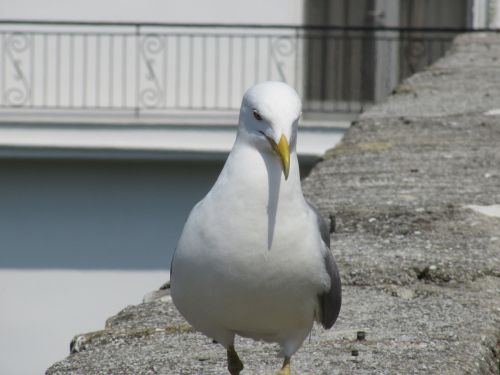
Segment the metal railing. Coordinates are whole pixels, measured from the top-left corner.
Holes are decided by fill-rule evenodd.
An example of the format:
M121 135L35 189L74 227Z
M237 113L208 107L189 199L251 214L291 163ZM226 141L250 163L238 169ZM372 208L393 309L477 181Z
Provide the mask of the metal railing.
M421 29L273 26L247 25L149 24L82 22L30 22L0 21L0 111L51 111L93 113L116 111L137 116L175 111L234 110L239 108L242 92L256 82L267 80L282 80L295 87L303 97L305 112L359 112L365 107L387 96L402 79L423 68L444 54L452 39L460 30Z

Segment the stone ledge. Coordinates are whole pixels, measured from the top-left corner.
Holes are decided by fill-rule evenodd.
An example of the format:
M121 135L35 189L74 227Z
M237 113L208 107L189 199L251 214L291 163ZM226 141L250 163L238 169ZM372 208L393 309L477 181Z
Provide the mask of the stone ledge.
M407 287L384 285L373 287L345 286L344 291L345 300L342 314L334 330L324 331L316 326L310 339L294 357L294 369L297 374L391 374L396 369L400 374L421 373L457 374L464 373L493 373L496 365L494 355L496 342L493 338L498 323L490 313L490 309L500 309L500 303L496 298L500 280L494 277L485 277L457 288L442 288L425 282ZM204 336L193 331L178 314L169 299L128 307L109 321L105 330L76 336L73 345L73 354L66 360L55 364L47 373L52 374L225 374L225 352ZM237 343L241 357L246 360L246 374L271 374L281 361L275 357L277 347L267 344L256 344L250 340L239 339ZM365 340L356 340L358 330L366 333ZM483 303L477 304L477 293L483 298ZM426 360L435 357L433 361Z

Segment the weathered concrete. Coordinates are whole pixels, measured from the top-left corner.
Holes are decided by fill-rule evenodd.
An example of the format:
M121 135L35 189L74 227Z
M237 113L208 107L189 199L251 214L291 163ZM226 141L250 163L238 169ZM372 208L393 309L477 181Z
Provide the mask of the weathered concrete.
M403 83L387 102L372 109L350 128L342 143L330 151L304 182L304 192L317 204L324 215L336 217L332 241L344 285L344 301L339 320L330 332L315 328L311 337L293 359L293 369L299 374L499 374L500 302L500 219L468 207L500 204L500 115L492 115L500 106L500 34L459 36L447 57ZM73 348L74 353L48 370L47 375L78 374L225 374L225 353L219 346L192 330L178 314L167 295L160 299L127 308L108 321L104 331L77 336ZM248 374L270 374L280 366L273 346L240 339L237 344ZM366 333L366 340L355 340L358 330Z

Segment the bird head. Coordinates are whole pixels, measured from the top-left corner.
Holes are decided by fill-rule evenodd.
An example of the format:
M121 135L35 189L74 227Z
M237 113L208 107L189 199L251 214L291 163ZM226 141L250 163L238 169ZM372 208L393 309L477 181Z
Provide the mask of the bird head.
M301 114L301 101L296 91L287 84L280 82L269 81L255 85L245 92L240 111L239 132L246 140L263 153L273 153L280 159L285 179L288 178L290 166L290 153L295 151L298 121Z

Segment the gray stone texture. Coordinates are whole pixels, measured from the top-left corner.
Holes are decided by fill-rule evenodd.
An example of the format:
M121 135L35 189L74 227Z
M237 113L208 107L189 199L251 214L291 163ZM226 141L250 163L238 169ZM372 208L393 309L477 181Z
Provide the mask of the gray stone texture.
M500 204L500 34L467 34L458 37L448 55L426 70L404 81L386 102L370 109L350 128L341 144L329 151L303 183L306 196L317 205L324 216L333 218L332 244L343 282L343 305L338 321L331 331L323 331L318 325L292 360L293 373L301 374L499 374L500 304L500 218L480 214L466 206ZM72 346L73 353L47 370L48 375L77 374L142 375L151 374L226 374L225 351L206 337L195 332L176 312L167 291L147 296L149 302L127 308L108 320L104 330L76 336ZM280 367L276 346L239 338L236 344L245 366L244 374L271 374ZM358 331L365 331L365 340L356 340ZM486 115L492 109L499 109L499 115Z

